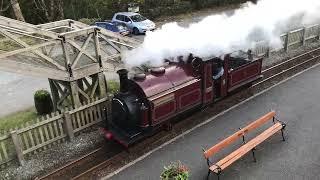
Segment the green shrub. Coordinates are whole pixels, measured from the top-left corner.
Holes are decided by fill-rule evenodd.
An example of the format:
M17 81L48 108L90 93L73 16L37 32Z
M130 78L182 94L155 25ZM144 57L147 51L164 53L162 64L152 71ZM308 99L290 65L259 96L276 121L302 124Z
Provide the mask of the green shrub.
M119 91L120 87L120 83L117 81L115 81L111 80L107 82L107 92L113 94Z
M51 113L53 109L53 105L51 97L49 92L45 90L39 90L35 92L34 97L35 108L36 108L38 114L41 115Z
M176 162L178 163L172 163L168 166L163 168L165 169L161 174L160 178L162 179L160 180L188 180L189 178L189 171L187 167L180 162Z

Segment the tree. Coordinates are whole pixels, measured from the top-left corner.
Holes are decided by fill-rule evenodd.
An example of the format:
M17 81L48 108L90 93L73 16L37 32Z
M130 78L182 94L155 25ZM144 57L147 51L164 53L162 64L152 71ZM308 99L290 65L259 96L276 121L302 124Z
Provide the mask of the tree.
M38 11L38 13L45 15L45 19L50 22L53 21L60 20L64 19L64 13L63 4L63 0L33 0L33 4L34 6Z
M17 20L24 21L25 23L25 20L21 10L20 5L18 1L19 0L10 0L10 2L12 6L14 14Z

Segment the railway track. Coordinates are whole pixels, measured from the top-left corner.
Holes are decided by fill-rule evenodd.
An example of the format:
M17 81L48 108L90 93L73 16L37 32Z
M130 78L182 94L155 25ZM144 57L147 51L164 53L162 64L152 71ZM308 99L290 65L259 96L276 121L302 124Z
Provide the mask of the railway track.
M316 61L317 61L320 55L320 48L316 48L316 49L310 51L302 54L295 57L282 62L273 66L262 71L264 78L253 85L256 86L259 84L269 81L274 78L280 75L284 74L300 67L309 63L311 63L311 64Z
M316 64L320 63L320 48L318 48L282 62L262 71L264 77L253 84L252 87L238 92L232 95L228 98L222 100L207 108L200 113L197 113L191 117L188 118L175 124L171 132L166 132L162 131L130 148L130 153L127 151L120 151L109 157L103 156L106 158L101 162L96 162L96 164L84 170L76 170L77 172L73 173L75 168L80 165L84 165L87 162L96 158L101 159L100 155L104 153L107 149L99 148L84 156L59 168L44 176L36 179L97 179L100 177L105 176L122 166L144 154L156 147L198 124L230 107L240 102L258 92L277 83L278 82Z

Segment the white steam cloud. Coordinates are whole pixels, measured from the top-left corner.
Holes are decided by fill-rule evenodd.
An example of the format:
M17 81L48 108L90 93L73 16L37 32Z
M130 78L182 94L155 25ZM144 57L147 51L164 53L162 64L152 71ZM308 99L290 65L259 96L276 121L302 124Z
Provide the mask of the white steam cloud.
M163 59L180 56L184 56L190 53L200 57L215 56L241 49L245 50L253 47L255 41L260 40L266 41L271 47L281 47L280 34L298 26L303 26L319 22L320 18L320 0L260 0L257 4L247 3L247 5L235 11L231 17L224 14L209 16L197 23L192 24L188 27L182 27L175 23L170 23L163 25L160 29L153 32L147 32L144 42L137 48L125 53L123 59L127 65L134 66L148 62L154 65L158 65L162 63Z

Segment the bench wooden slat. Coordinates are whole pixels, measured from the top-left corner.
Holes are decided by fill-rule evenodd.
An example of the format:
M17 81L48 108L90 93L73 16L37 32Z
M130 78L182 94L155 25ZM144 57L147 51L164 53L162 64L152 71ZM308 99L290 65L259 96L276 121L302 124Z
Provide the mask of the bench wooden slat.
M237 140L245 134L253 130L262 125L273 118L275 115L275 111L272 111L261 117L257 120L251 123L244 128L240 130L235 133L217 144L204 152L204 155L206 159L210 158L212 156L216 153L220 151L222 149L228 146Z
M209 149L204 152L204 154L205 158L209 158L224 148L231 144L237 140L241 137L243 136L243 131L241 130L239 131L225 139L219 143Z
M257 120L251 123L242 129L244 132L245 130L245 133L249 132L261 126L267 122L275 117L275 111L272 111L270 112L265 115L261 117Z
M218 167L220 167L222 171L223 170L234 162L239 159L244 155L250 151L255 147L277 132L282 129L282 125L281 123L277 123L272 126L259 135L242 146L238 149L233 152L218 162L210 167L210 170L216 173L218 173Z

